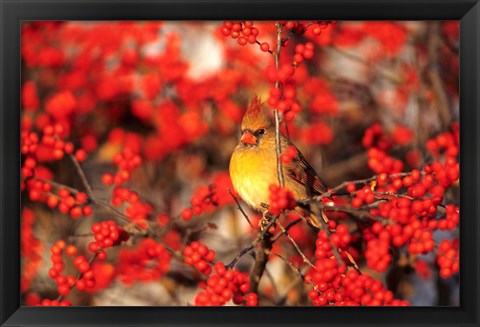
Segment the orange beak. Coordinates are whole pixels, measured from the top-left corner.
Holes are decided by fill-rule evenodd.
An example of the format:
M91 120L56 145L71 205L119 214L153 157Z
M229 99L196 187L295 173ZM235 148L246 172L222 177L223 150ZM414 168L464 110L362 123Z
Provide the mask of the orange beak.
M246 131L242 134L241 138L241 142L245 143L246 144L254 145L257 143L257 139L251 132L247 131Z

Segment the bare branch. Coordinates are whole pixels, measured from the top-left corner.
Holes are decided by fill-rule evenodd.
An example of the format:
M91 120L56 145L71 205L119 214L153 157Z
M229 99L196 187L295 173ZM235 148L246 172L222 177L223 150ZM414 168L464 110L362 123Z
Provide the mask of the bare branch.
M245 218L252 229L255 229L248 216L241 206L238 200L229 187L227 190L234 200L236 202L237 208L242 214L244 218Z
M287 236L287 237L293 245L302 258L303 260L303 262L307 263L309 266L315 269L317 269L312 263L305 255L296 242L291 236L283 225L279 222L277 222L283 234Z
M273 219L266 225L264 230L260 232L256 239L248 246L242 249L234 259L229 263L224 266L228 269L229 269L235 266L237 263L245 254L250 253L266 234L270 228L276 221L276 219Z
M86 190L87 195L92 199L96 198L95 197L93 190L80 164L73 154L69 154L69 156L73 163L79 175Z
M281 156L281 151L280 128L280 116L278 110L274 108L275 132L275 141L277 160L277 173L280 186L284 187L284 179L282 167L282 163L280 158ZM279 21L277 21L276 24L277 38L276 51L274 55L274 59L275 67L278 71L279 67L279 63L281 47L281 43L282 27ZM279 88L279 83L278 80L275 84L275 88Z
M441 44L440 31L440 22L430 22L428 30L428 50L429 64L428 75L434 92L436 96L437 104L441 121L443 126L446 127L452 122L449 101L446 90L443 84L442 77L440 76L439 57L439 48Z

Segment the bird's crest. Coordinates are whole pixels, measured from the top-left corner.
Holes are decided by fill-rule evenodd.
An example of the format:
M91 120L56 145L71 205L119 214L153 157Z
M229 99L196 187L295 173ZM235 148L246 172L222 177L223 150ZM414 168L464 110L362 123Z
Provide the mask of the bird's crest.
M255 95L252 100L244 115L241 126L242 130L247 129L254 131L261 128L265 128L271 125L272 123L268 116L265 113L262 108L262 104L259 97Z

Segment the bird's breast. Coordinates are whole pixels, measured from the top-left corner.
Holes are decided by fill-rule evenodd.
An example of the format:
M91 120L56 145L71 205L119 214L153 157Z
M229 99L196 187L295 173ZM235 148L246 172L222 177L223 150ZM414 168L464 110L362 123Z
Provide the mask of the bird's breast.
M238 146L232 155L230 163L230 174L235 190L244 201L251 207L256 210L263 210L262 203L269 204L269 186L272 184L278 184L276 169L276 159L275 152L272 154L257 148L247 148Z

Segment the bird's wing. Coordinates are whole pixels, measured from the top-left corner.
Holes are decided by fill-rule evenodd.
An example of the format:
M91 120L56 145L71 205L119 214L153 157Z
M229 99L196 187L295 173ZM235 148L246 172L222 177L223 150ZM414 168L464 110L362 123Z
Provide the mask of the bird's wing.
M292 179L305 186L309 196L322 194L327 191L327 189L316 172L311 166L305 159L302 154L298 150L298 156L285 166L286 172Z

